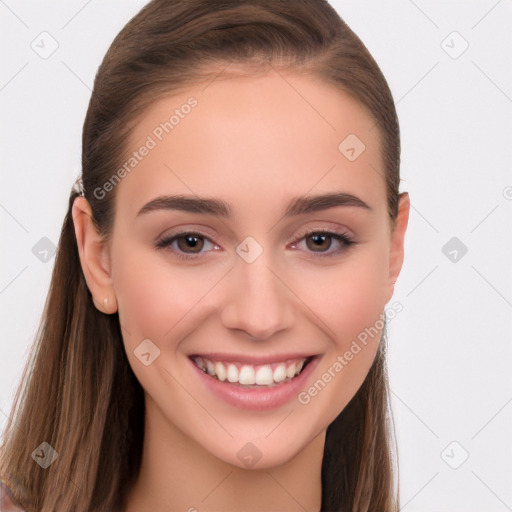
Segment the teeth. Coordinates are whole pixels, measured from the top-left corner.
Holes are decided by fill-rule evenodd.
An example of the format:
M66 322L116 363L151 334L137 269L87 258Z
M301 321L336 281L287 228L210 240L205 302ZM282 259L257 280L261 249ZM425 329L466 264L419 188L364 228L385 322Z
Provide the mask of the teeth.
M293 363L289 365L286 370L286 375L288 378L292 378L295 376L296 370L296 365L297 364Z
M285 363L260 365L256 366L237 363L223 363L219 361L215 362L199 356L193 358L196 365L207 374L221 381L227 381L231 383L237 383L243 386L250 386L254 385L265 386L271 386L282 383L286 380L290 380L299 374L304 366L306 359L294 362Z
M273 373L269 365L265 365L259 367L256 372L255 381L256 379L256 384L261 385L269 385L273 384Z
M273 375L274 382L278 383L283 382L286 378L287 377L286 372L286 368L284 364L281 364L274 370Z
M238 368L233 364L229 364L227 370L227 380L232 383L238 382L239 376Z
M256 380L255 379L255 372L254 367L245 365L240 369L239 375L239 379L238 380L240 384L245 385L250 385L255 384Z
M224 364L217 362L214 366L214 371L217 378L221 381L225 381L227 377L227 376Z
M215 371L213 362L208 360L206 360L206 364L207 372L209 375L215 375Z

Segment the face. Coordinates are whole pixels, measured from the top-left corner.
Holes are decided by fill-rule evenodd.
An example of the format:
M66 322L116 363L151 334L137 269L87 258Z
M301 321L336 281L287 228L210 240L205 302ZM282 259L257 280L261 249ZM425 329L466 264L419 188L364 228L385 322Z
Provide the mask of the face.
M115 187L115 221L106 251L111 294L116 298L127 358L145 391L147 410L164 428L220 459L244 468L248 455L259 457L258 468L272 467L290 460L321 434L348 403L363 382L376 355L382 331L384 306L390 300L402 260L402 245L408 211L402 204L399 229L392 232L388 213L379 138L372 119L358 103L334 87L296 73L273 73L259 77L240 77L220 80L156 102L138 122L129 147L138 154Z

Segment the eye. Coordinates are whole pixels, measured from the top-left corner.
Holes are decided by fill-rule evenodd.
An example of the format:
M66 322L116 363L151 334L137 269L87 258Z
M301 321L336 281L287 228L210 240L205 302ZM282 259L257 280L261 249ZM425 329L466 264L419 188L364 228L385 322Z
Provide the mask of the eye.
M313 230L301 233L290 246L294 249L298 247L302 241L306 241L307 252L311 252L317 258L338 256L355 243L347 233L326 230L318 231ZM155 244L156 249L170 248L179 259L197 259L202 253L220 249L219 246L215 245L208 237L198 232L185 231L166 236L158 240ZM338 245L338 249L329 251L333 245L333 241Z
M155 247L158 249L166 248L167 247L171 248L178 258L185 259L195 259L203 252L209 252L201 250L209 245L217 250L218 246L214 245L210 239L201 233L184 231L161 238L155 243Z
M313 257L320 257L318 258L339 256L348 248L356 243L347 233L341 232L328 231L309 231L300 234L297 238L291 245L292 248L296 248L300 244L296 243L304 241L309 252L315 253ZM329 251L333 245L333 240L335 246L338 245L337 250Z

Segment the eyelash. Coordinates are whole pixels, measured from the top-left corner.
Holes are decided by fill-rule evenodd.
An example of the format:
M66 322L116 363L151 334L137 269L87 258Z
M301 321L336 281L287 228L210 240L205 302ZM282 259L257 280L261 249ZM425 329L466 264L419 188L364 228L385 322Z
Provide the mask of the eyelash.
M348 248L356 243L347 233L324 230L309 230L301 233L291 244L294 245L311 235L325 235L341 242L344 248L331 252L325 253L311 251L315 258L329 258L338 256ZM210 243L214 243L206 236L201 233L192 231L182 231L160 239L156 241L155 246L158 249L162 249L170 246L174 241L187 235L208 240ZM185 260L193 260L198 258L201 253L195 253L198 254L193 256L177 251L173 251L178 258Z

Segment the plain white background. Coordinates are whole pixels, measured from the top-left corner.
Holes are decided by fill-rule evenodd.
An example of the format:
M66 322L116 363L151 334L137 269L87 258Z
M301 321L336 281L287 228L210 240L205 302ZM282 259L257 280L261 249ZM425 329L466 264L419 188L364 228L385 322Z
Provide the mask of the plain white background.
M512 45L512 5L510 0L453 1L399 0L334 1L330 2L365 43L387 77L397 105L402 137L402 190L409 191L412 205L403 270L393 300L401 303L404 309L389 325L389 369L399 453L402 510L409 512L497 512L512 510L512 342L512 223L512 72L510 64ZM54 259L43 262L32 251L37 244L57 243L70 188L80 169L81 131L95 73L112 39L146 1L75 0L47 2L0 0L0 39L1 43L0 96L1 115L0 192L1 261L0 274L0 427L5 426L15 389L40 319ZM33 48L44 37L47 52L54 39L59 46L51 56L43 59Z

